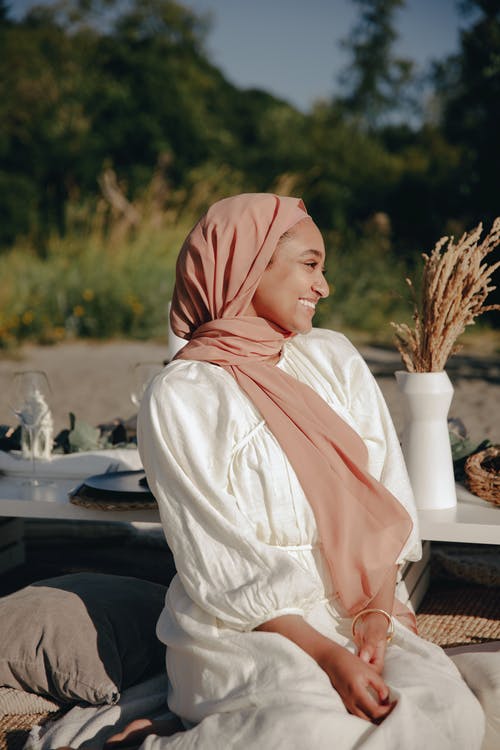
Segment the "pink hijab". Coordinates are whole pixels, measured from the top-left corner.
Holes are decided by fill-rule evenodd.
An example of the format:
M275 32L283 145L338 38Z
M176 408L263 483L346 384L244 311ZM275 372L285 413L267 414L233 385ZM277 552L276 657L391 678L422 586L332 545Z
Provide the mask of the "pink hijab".
M345 610L351 615L366 607L380 589L398 557L411 530L412 522L407 512L388 490L367 472L368 452L361 437L329 407L313 389L290 376L269 362L281 351L284 341L294 335L261 318L243 314L251 300L281 236L308 215L302 200L268 194L243 194L216 202L190 232L179 254L170 320L174 333L190 342L177 354L177 358L206 361L219 365L231 374L262 415L293 466L315 515L319 534L335 589Z

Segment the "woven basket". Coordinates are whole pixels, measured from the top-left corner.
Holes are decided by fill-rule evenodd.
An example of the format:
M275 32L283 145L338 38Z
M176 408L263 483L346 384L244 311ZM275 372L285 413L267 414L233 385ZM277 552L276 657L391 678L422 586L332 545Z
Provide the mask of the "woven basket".
M470 456L465 463L465 481L468 488L472 493L480 497L497 505L500 505L500 446L493 446Z

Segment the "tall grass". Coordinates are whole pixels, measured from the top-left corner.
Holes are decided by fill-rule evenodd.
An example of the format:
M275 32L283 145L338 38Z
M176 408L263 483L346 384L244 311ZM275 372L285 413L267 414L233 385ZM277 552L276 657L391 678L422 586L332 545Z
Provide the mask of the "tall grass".
M64 237L53 234L48 241L44 258L40 258L30 241L21 242L0 257L0 348L12 347L29 340L41 343L52 343L78 337L105 338L117 337L152 338L165 335L167 307L173 289L175 261L184 237L208 205L219 197L253 188L242 183L240 176L227 167L215 169L206 174L193 174L193 189L188 193L171 191L160 173L155 174L146 192L132 204L112 172L105 173L100 180L103 196L93 204L84 205L75 201L69 205L67 219L68 231ZM370 340L388 343L392 334L389 324L390 318L406 316L408 294L404 282L407 271L395 258L391 248L389 219L384 215L376 215L361 230L338 234L333 232L326 235L328 274L332 295L318 307L317 325L365 333ZM287 194L286 186L280 183L275 186L276 192Z
M108 338L123 335L141 338L154 336L165 330L167 304L173 285L173 274L175 259L186 229L179 227L171 227L152 233L142 231L115 247L104 244L96 244L84 237L69 237L50 241L46 259L41 260L28 248L16 248L6 255L0 257L0 346L7 346L29 339L49 343L72 337Z
M113 233L73 231L63 238L54 236L49 240L45 258L41 259L28 244L19 245L0 257L0 347L11 347L26 340L49 343L77 337L108 338L116 336L128 336L136 338L154 337L165 333L167 303L173 287L175 260L181 243L189 228L188 223L172 224L155 228L144 224L116 238Z
M43 343L54 343L68 338L85 337L99 338L122 337L147 338L165 335L167 306L173 290L175 261L183 240L195 222L212 202L223 196L252 189L239 172L226 165L208 165L205 171L195 170L188 177L189 190L172 190L168 181L169 157L163 154L146 190L132 202L127 197L126 186L120 183L112 170L107 169L99 178L102 196L91 203L70 202L67 209L67 230L63 238L56 234L49 237L42 259L32 241L20 239L11 250L0 255L0 348L12 347L27 340Z

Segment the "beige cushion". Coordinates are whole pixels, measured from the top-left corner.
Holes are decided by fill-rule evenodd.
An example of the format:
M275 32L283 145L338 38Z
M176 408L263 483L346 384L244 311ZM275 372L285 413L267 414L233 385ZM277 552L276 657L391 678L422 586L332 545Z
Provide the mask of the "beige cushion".
M456 665L467 683L482 705L486 718L486 732L482 750L499 750L500 746L500 641L490 642L491 643L476 644L447 649L447 653Z
M0 685L27 691L65 702L84 702L97 705L114 703L119 699L121 690L165 669L164 648L155 635L156 623L163 606L166 586L135 578L95 573L78 573L40 581L0 599Z

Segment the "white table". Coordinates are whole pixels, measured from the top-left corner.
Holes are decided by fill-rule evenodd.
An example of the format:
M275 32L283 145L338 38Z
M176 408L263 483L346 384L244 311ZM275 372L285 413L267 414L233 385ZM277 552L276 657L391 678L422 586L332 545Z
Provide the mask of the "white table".
M68 492L79 484L83 480L73 479L60 479L52 480L52 484L33 487L23 484L23 478L4 476L0 478L0 516L11 516L26 518L67 519L87 521L156 522L160 523L160 517L157 509L139 509L119 511L103 510L95 508L87 508L73 504L69 501Z
M160 522L158 509L144 510L111 511L80 507L69 502L68 492L77 485L79 480L58 479L51 485L32 488L24 485L22 479L6 476L0 478L0 516L9 516L31 518L64 519L95 521L123 521ZM476 497L457 484L458 503L456 508L441 510L421 510L418 514L422 539L431 541L500 544L500 507Z
M418 514L420 526L420 535L423 540L448 542L492 544L500 544L500 507L481 499L467 491L463 486L457 484L457 507L443 510L420 510Z
M51 484L33 488L24 484L22 478L0 477L0 517L12 517L12 524L19 523L17 548L10 543L5 551L0 550L0 569L5 570L20 564L24 559L24 544L22 540L22 521L13 521L24 518L64 519L86 521L144 522L160 523L159 513L157 509L144 510L108 511L74 505L69 501L68 492L82 480L72 479L57 479ZM456 508L437 511L418 511L421 538L427 542L434 541L493 544L500 544L500 508L469 493L464 487L457 485L458 504ZM408 564L401 586L405 585L405 591L398 594L417 609L430 582L430 544L425 544L422 560Z

